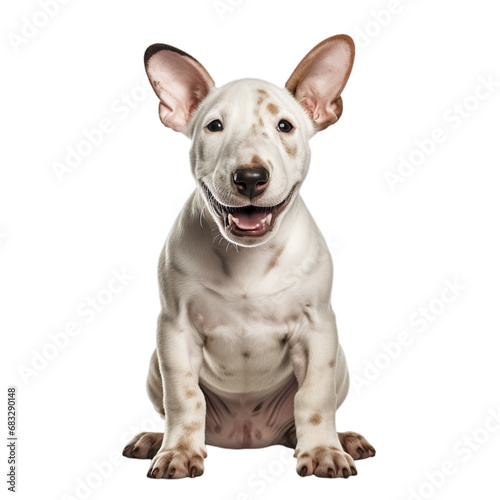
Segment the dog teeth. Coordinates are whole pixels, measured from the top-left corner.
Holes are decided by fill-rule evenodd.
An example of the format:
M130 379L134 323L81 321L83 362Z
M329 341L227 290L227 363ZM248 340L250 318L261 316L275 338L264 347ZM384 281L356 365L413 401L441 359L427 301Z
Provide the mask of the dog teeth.
M260 220L260 225L258 224L253 228L260 227L258 226L262 227L266 225L266 223L269 227L271 224L272 217L272 213L270 213L265 217L261 219ZM228 213L228 219L229 225L233 224L233 223L238 227L240 227L240 218L235 217L230 213ZM244 221L246 220L244 217Z
M262 226L263 225L267 224L270 225L272 218L272 213L269 213L265 218L261 219Z

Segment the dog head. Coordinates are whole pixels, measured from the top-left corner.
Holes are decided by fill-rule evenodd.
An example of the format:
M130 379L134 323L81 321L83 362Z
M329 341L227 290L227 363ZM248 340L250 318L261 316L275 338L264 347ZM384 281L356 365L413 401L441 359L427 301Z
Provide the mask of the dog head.
M190 156L192 171L207 207L225 238L238 245L250 247L265 243L275 234L298 194L299 189L307 173L310 159L309 139L317 131L324 129L338 120L342 112L342 99L340 95L351 72L354 56L354 45L351 38L345 35L338 35L325 40L312 49L299 64L283 89L265 81L253 79L238 80L217 88L209 74L201 64L185 52L167 45L157 44L150 46L145 53L145 64L148 77L160 101L159 114L163 124L190 137L192 141Z

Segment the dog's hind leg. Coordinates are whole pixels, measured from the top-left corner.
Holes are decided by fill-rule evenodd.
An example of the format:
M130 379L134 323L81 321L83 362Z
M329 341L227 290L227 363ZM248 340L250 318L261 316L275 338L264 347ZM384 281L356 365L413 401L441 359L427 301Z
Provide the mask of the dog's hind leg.
M136 435L125 447L122 452L123 456L130 458L145 459L152 459L157 453L161 446L163 438L163 433L143 432Z
M162 381L156 348L151 357L149 371L147 379L147 393L156 411L165 419L165 411L163 403L163 390Z
M338 434L340 442L345 452L347 452L354 460L358 460L367 458L375 456L376 451L370 443L361 435L357 433L353 432L339 432Z
M161 446L163 438L163 433L143 432L136 435L123 449L123 456L131 458L146 459L152 459L157 453ZM150 367L147 380L147 389L148 395L156 411L164 418L165 415L162 398L163 398L162 381L159 369L157 354L155 349L151 358Z

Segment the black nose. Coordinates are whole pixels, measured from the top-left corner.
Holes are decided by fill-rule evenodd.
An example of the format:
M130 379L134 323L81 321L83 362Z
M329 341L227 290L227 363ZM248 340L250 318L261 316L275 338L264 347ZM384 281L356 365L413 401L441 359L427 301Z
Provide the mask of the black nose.
M269 177L269 172L263 167L248 167L238 169L234 172L233 181L237 188L240 194L252 198L262 193L267 188Z

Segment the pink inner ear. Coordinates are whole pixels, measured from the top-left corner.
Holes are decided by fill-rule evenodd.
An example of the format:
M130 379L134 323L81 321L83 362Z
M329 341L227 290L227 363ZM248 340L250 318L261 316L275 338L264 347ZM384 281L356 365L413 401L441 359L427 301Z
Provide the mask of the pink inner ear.
M319 128L324 128L338 119L342 110L342 105L339 97L347 82L352 68L354 53L354 46L342 37L334 37L320 44L307 55L294 72L287 85L294 93L296 98L310 113L313 120Z
M203 100L214 85L212 78L198 62L189 56L180 54L170 50L160 50L147 61L146 70L152 85L161 102L160 107L160 116L164 124L176 130L182 130L188 123L192 114L199 104Z

